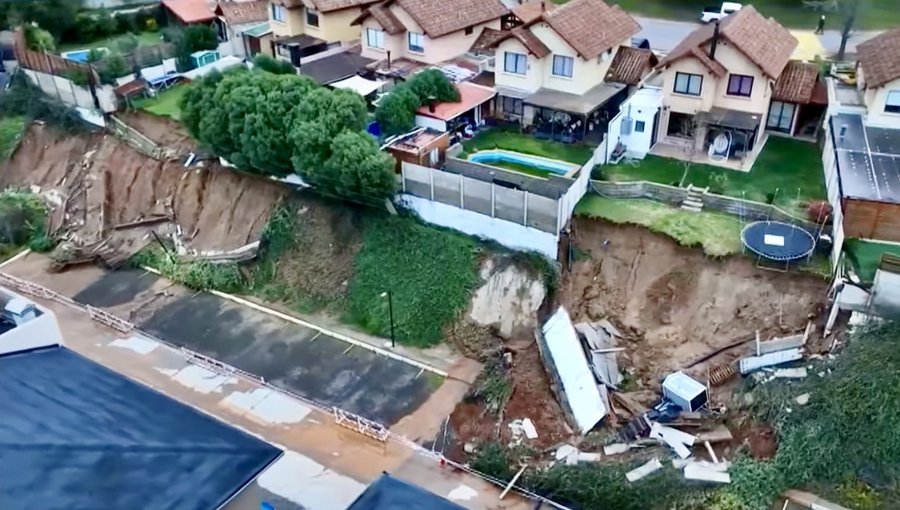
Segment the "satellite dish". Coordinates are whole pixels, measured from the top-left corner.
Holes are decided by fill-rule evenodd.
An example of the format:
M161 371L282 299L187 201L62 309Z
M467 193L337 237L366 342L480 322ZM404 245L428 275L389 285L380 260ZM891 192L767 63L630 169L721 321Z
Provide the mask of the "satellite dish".
M729 141L727 135L724 133L719 133L715 138L713 142L713 147L716 153L722 153L728 149Z

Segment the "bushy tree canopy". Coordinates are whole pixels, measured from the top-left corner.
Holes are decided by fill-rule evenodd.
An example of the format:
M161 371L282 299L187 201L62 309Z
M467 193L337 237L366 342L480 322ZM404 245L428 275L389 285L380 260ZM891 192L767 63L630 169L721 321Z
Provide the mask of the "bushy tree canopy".
M297 75L281 75L240 69L223 74L214 73L192 84L181 100L182 121L194 137L240 168L265 175L285 175L295 172L325 193L338 195L351 200L372 203L392 194L395 186L392 158L380 152L373 138L363 132L367 108L362 97L353 92L322 87L305 77Z
M254 57L253 64L261 70L275 74L297 74L296 70L290 62L284 60L276 59L266 54L260 53Z
M397 86L385 97L381 101L376 111L376 118L382 130L388 134L396 134L410 130L414 125L415 113L416 109L432 101L443 102L459 102L459 93L457 89L441 71L436 69L428 69L414 75L406 82Z

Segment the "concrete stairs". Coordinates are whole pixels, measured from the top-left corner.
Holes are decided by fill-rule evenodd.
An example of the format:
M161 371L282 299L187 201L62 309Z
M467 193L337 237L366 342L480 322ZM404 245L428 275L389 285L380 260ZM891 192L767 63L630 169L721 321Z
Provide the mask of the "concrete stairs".
M700 212L703 208L703 197L707 192L709 188L697 188L689 184L686 197L681 204L681 209L693 212Z

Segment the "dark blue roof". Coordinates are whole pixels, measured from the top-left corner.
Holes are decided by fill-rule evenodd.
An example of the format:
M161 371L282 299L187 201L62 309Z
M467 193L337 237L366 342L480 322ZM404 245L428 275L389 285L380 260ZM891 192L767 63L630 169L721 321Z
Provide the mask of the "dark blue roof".
M460 506L423 489L393 477L386 473L368 487L346 510L466 510Z
M247 483L279 455L278 449L61 347L4 355L0 359L0 508L69 509L216 509Z

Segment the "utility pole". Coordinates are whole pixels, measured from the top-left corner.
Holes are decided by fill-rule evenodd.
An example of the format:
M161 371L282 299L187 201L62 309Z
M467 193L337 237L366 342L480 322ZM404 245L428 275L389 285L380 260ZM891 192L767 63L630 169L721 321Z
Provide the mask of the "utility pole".
M395 331L393 314L392 299L392 295L391 291L386 291L381 294L382 298L387 298L389 307L390 334L392 348L396 347L395 336Z

